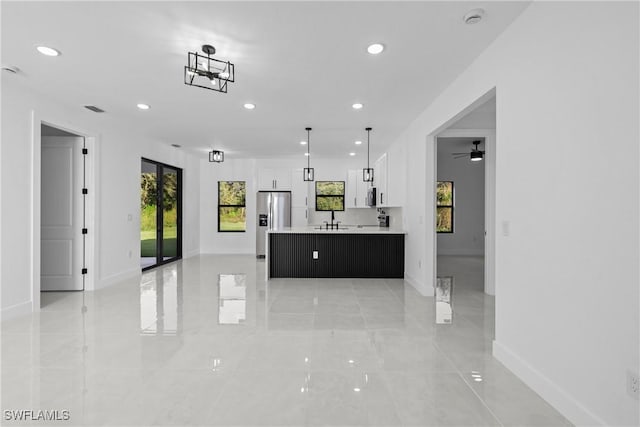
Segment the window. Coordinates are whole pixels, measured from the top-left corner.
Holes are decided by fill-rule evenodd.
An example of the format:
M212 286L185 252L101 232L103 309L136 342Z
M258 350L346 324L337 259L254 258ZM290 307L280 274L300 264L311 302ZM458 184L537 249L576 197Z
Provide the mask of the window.
M218 232L246 232L246 185L245 181L218 181Z
M438 181L436 194L437 200L437 224L436 229L438 233L453 233L453 211L454 207L453 186L453 181Z
M316 181L316 211L344 211L345 181Z

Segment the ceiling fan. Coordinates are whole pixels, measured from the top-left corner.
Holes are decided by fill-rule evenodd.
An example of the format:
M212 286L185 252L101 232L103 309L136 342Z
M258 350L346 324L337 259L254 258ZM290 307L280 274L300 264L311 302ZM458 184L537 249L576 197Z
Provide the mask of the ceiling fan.
M485 151L478 149L478 145L483 141L477 140L473 142L474 148L472 148L471 152L461 153L452 153L454 159L463 158L469 156L471 161L482 161Z

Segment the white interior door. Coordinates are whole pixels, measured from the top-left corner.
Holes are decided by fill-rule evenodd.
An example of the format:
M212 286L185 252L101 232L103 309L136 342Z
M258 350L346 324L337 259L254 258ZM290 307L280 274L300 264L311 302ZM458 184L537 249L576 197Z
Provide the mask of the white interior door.
M82 137L48 137L42 136L41 174L41 291L66 291L83 289L81 269L82 265L82 216L80 178Z

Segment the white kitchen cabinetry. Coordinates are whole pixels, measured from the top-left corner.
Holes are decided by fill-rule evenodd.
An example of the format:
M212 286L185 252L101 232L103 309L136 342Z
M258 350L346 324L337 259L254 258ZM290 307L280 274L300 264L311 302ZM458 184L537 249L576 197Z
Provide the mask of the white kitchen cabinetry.
M303 227L308 225L308 209L305 207L291 207L292 212L291 225L293 227Z
M292 194L292 207L307 207L309 204L309 181L303 181L303 171L300 167L300 169L294 169L293 171L291 188Z
M263 168L258 170L258 184L259 190L270 191L288 191L292 190L292 173L291 169L267 168Z
M367 203L367 194L370 183L363 181L362 168L357 170L349 170L348 174L345 198L345 208L368 208Z
M292 226L295 227L308 225L309 209L309 182L303 180L303 169L294 169L292 175L291 187L292 195Z
M389 200L387 176L388 174L388 160L386 152L374 164L374 185L376 188L376 206L381 207L385 207L389 206L388 202Z

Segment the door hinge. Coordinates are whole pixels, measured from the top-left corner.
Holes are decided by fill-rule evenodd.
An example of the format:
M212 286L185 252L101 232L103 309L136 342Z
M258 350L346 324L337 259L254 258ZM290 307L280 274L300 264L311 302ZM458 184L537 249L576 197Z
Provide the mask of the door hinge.
M82 228L82 234L84 235L88 233L88 229L86 228Z
M83 275L88 273L88 272L87 268L82 268L82 273Z
M85 195L89 194L88 193L88 189L87 188L83 188L82 190L82 194Z
M86 148L82 148L82 153L83 155L87 155L88 153L88 149Z

